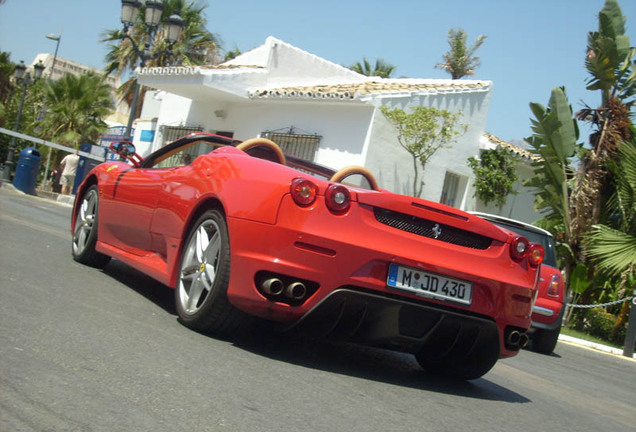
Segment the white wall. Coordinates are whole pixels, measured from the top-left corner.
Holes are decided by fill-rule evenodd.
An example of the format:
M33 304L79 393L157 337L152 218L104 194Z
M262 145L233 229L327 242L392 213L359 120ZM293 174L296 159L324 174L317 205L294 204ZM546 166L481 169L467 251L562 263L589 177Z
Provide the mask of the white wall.
M207 132L227 131L234 132L234 138L244 140L258 136L261 132L288 128L292 126L300 133L317 134L323 137L314 162L336 169L349 165L363 165L364 161L362 154L370 120L373 112L373 107L361 104L299 103L277 101L255 102L248 104L230 104L211 101L193 101L170 94L165 94L159 117L159 125L174 125L201 126ZM226 116L222 118L214 115L217 110L222 110ZM158 130L155 140L156 149L161 141Z
M375 106L385 105L392 109L400 108L408 112L414 106L429 106L462 114L459 124L467 126L466 132L457 138L450 148L441 149L431 158L426 166L424 176L425 185L421 197L434 201L439 202L445 177L447 170L460 176L464 181L460 182L463 192L459 197L456 206L464 209L475 205L467 180L472 177L472 172L467 163L468 157L479 155L479 140L484 130L490 97L490 91L474 93L442 94L410 97L377 99L372 102ZM398 193L413 195L413 160L410 154L400 146L392 126L377 109L370 134L365 166L375 174L382 187Z
M166 92L161 92L160 97L161 104L157 118L157 127L152 147L153 151L154 151L160 148L163 141L161 126L182 126L187 125L187 117L192 104L192 100Z
M362 105L317 103L313 104L303 103L298 104L281 102L277 103L258 104L250 107L237 109L238 124L235 137L242 140L256 136L266 130L274 130L293 127L306 133L322 135L322 139L314 162L336 169L351 165L363 165L364 161L362 157L363 148L369 124L373 111L372 107Z
M267 66L268 72L268 86L286 86L309 85L316 83L325 84L331 82L341 83L346 82L359 82L366 77L342 66L323 59L277 39L269 37L266 42L270 48Z
M133 144L135 145L136 153L143 157L145 157L153 151L154 140L148 141L145 136L148 133L155 131L156 136L157 123L157 119L142 120L144 119L138 119L133 123L134 133L132 140Z
M166 94L166 92L157 90L148 89L145 93L142 107L140 115L140 118L145 119L157 118L161 110L162 101Z

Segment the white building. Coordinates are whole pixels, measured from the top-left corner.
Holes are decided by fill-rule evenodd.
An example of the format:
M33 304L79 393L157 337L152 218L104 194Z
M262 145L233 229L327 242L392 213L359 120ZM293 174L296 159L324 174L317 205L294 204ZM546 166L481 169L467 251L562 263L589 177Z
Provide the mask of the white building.
M426 167L422 197L467 210L477 210L471 182L472 172L467 163L469 157L479 155L491 94L492 82L478 80L385 79L364 76L269 36L263 45L219 66L145 68L137 71L139 83L160 90L147 93L142 119L136 123L135 143L141 152L148 153L191 131L203 131L230 136L242 140L264 135L280 144L287 153L299 155L335 169L351 165L363 165L374 174L382 188L409 195L413 193L413 164L411 156L399 146L394 128L380 112L379 106L407 109L418 106L429 106L461 113L460 123L468 127L450 148L437 151Z
M94 68L58 56L56 57L49 53L38 53L33 61L32 66L41 61L45 68L43 72L43 77L51 78L54 82L66 74L70 73L77 76L86 74L92 72L98 75L103 75L104 71ZM113 73L105 77L105 81L111 88L111 93L113 97L114 109L113 113L105 119L111 122L125 124L128 118L129 108L127 103L123 101L117 96L116 91L121 84L120 78Z

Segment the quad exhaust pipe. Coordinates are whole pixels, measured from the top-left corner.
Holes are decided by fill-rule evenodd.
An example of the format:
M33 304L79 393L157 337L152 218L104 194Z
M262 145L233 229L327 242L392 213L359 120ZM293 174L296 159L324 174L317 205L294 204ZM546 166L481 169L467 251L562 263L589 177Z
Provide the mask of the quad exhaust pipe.
M517 348L523 349L527 345L529 341L529 337L525 332L521 332L516 330L513 330L508 333L506 340L507 345Z
M296 281L298 282L293 282L288 285L285 290L285 296L290 299L295 300L299 300L303 299L306 295L307 291L306 286L302 282Z
M307 295L308 291L306 285L300 281L293 281L286 285L280 278L272 277L264 280L260 285L262 292L272 298L284 297L290 300L295 301L303 300Z
M261 286L263 292L271 296L277 297L281 295L285 289L285 287L283 283L280 279L276 278L269 278L264 281Z

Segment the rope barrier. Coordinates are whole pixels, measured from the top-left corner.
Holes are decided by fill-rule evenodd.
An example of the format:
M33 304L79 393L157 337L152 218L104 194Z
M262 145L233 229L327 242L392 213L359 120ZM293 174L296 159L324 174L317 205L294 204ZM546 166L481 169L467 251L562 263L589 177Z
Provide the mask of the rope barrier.
M588 309L592 308L605 307L619 304L628 301L632 300L635 296L631 296L616 301L600 304L589 305L567 304L568 307L575 308L579 308Z

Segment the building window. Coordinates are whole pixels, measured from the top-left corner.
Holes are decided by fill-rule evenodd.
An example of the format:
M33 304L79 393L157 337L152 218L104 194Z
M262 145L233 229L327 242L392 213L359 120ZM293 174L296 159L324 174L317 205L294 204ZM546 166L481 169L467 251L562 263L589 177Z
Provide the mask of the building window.
M297 133L297 131L293 126L282 130L268 131L262 132L260 136L271 140L278 144L284 153L288 155L295 156L308 161L314 161L315 155L319 146L322 136L316 134L302 133Z
M440 203L448 205L457 208L461 202L462 197L463 193L463 189L465 186L465 181L462 181L462 176L456 174L451 172L447 171L445 177L440 200Z

